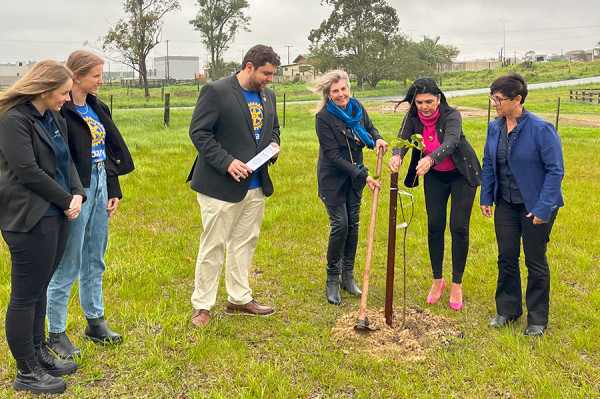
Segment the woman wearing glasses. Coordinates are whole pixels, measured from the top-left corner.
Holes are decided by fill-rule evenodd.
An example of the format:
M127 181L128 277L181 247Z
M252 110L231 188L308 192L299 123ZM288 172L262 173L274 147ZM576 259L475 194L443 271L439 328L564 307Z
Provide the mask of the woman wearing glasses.
M423 151L413 150L411 161L404 184L408 187L418 186L418 175L424 175L424 190L428 224L428 245L433 274L433 282L426 301L431 304L439 301L446 285L442 272L444 249L444 234L446 227L448 198L451 200L450 225L452 240L452 283L450 289L449 306L456 311L463 308L462 278L466 263L469 245L469 231L470 217L477 187L480 183L481 169L478 158L462 131L462 119L459 111L449 106L443 93L432 78L425 77L416 80L411 86L402 102L408 102L411 106L403 122L398 137L408 139L415 134L422 134L424 147ZM393 148L393 155L389 161L390 172L396 172L408 150Z
M501 328L522 315L522 298L519 265L520 246L522 241L528 275L526 302L528 313L525 335L538 336L543 334L548 323L550 280L549 268L546 256L547 243L559 208L564 205L561 192L561 183L564 173L564 168L561 141L554 126L529 112L523 105L528 92L524 79L514 72L496 79L490 87L490 98L499 116L489 124L484 152L480 206L484 216L493 217L498 247L498 279L495 297L497 314L490 323L490 327ZM496 213L491 207L496 203Z

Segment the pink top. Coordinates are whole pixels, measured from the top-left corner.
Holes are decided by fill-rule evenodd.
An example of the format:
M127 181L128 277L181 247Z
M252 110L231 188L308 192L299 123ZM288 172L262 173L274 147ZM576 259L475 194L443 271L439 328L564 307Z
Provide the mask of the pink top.
M431 117L424 117L419 111L418 115L424 126L423 133L423 143L425 147L423 150L423 155L426 156L430 154L440 146L440 144L436 130L436 123L440 114L439 107ZM456 168L449 155L443 161L432 168L438 171L450 171Z

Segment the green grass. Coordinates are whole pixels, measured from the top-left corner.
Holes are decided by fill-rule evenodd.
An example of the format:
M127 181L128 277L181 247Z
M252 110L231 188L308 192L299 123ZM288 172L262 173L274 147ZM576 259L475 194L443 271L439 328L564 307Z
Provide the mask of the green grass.
M446 316L454 329L464 332L464 338L452 338L447 346L434 347L422 362L412 362L390 355L371 356L362 345L334 345L331 329L339 318L358 309L360 301L343 293L340 307L327 304L324 294L326 250L329 226L326 212L316 193L316 166L318 147L310 105L287 106L286 128L282 130L282 155L271 170L276 193L267 199L264 221L250 277L256 299L274 306L278 312L270 318L233 317L225 314L226 295L222 281L210 325L201 331L190 328L191 296L201 223L197 199L185 181L196 152L187 135L192 110L173 110L169 129L162 125L162 110L115 111L115 119L132 151L137 170L120 180L125 196L111 222L104 288L107 321L115 330L124 333L125 343L117 348L101 348L82 339L85 324L75 288L70 306L67 333L84 354L78 372L69 377L65 398L147 397L152 398L496 398L588 398L600 396L600 322L599 227L600 179L600 135L597 127L562 121L559 132L564 148L566 171L563 188L566 205L559 213L547 252L552 272L550 322L547 335L540 340L523 337L524 319L499 332L486 325L495 314L494 293L497 274L494 224L480 214L477 197L472 214L470 255L464 279L465 309L459 312L449 310L446 296L436 305L427 305L425 299L432 279L426 246L426 221L422 188L415 189L415 217L408 233L408 304L430 308L434 314ZM389 174L384 171L380 198L368 304L370 310L384 307ZM0 333L0 397L32 397L10 390L16 369L4 336ZM464 131L480 157L485 139L486 116L464 119ZM370 116L388 142L395 136L403 115L371 111ZM0 246L0 299L4 313L10 294L10 258L4 242ZM362 275L372 194L365 190L356 273ZM565 103L561 114L566 118L576 115L598 122L599 107ZM557 92L532 92L527 104L532 110L546 111L546 99L551 103ZM452 105L486 107L486 95L451 100ZM401 260L397 258L396 292L401 292ZM375 155L368 151L365 161L371 170L375 170ZM396 294L394 306L400 306L400 297ZM444 273L449 279L449 258ZM4 326L4 317L0 317L0 331Z
M548 82L596 76L600 76L600 59L593 62L563 62L535 63L532 68L525 68L524 64L474 72L446 73L441 76L441 90L446 91L488 87L498 77L514 70L523 75L528 83ZM150 89L150 98L145 98L143 89L102 86L99 97L109 105L112 94L114 108L159 108L164 107L163 90L159 88ZM298 101L317 100L321 97L310 90L315 84L302 82L295 83L289 82L268 85L276 92L278 102L282 103L285 96L286 101ZM372 88L367 85L363 88L358 86L354 79L351 84L352 94L357 98L384 96L395 96L402 97L407 88L404 82L383 80L379 82L376 88ZM171 93L170 107L194 107L197 98L199 86L193 85L165 86L164 93ZM440 75L434 75L436 81L440 82Z

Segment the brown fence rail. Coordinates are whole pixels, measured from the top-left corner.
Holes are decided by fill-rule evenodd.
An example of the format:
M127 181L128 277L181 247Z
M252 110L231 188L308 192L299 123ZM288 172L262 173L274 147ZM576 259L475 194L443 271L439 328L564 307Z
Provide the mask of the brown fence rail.
M570 89L570 101L587 102L593 104L600 105L600 89Z

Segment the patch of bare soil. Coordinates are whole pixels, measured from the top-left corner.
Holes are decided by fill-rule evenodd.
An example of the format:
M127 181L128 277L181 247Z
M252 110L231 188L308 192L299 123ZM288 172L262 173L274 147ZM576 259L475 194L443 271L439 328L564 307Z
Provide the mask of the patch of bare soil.
M449 345L451 337L462 337L463 333L454 329L449 320L442 316L433 314L429 309L423 309L416 305L406 310L405 326L402 326L402 308L395 308L392 326L386 324L383 310L377 311L367 310L367 318L370 326L377 329L376 331L358 330L354 329L358 316L358 311L343 316L332 330L334 343L342 349L348 349L349 344L356 350L363 350L373 357L378 357L391 354L396 358L400 357L408 361L422 361L430 351L438 347Z

